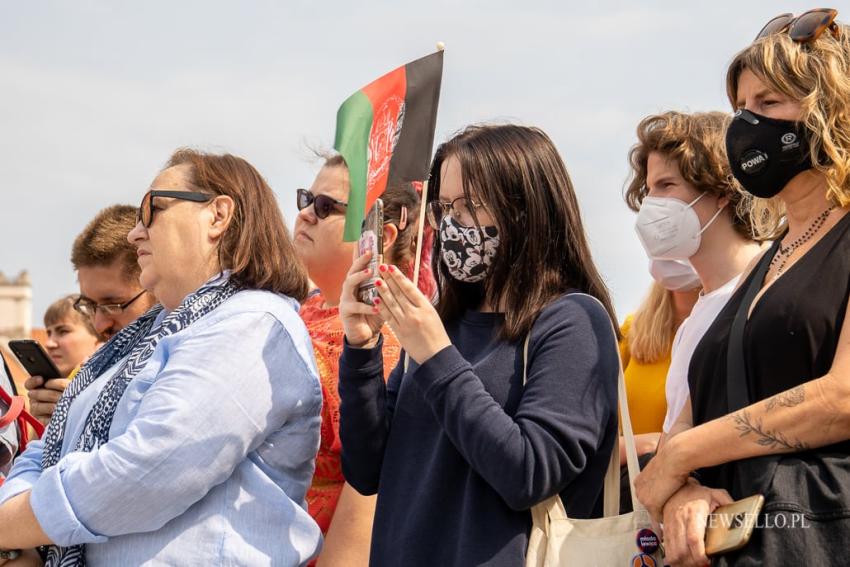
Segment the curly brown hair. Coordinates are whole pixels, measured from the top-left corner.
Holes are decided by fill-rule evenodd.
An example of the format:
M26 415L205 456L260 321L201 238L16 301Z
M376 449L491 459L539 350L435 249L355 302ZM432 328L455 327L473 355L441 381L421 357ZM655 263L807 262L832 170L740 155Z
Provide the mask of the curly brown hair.
M731 173L725 150L725 132L731 117L727 114L719 112L687 113L669 111L644 118L637 127L638 143L631 148L628 159L633 170L624 195L627 205L634 211L638 211L643 200L647 195L647 166L649 155L653 152L659 152L676 163L684 180L700 191L719 197L726 197L731 205L733 226L740 235L747 239L754 239L753 227L750 218L751 198L742 189Z

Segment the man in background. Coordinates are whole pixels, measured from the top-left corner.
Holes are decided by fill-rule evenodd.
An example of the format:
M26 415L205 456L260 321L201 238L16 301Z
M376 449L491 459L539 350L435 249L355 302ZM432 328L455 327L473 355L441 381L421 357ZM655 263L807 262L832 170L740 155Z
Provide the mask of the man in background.
M78 277L80 297L75 306L78 311L91 319L97 332L107 340L138 318L156 303L154 296L143 289L139 283L140 268L135 247L128 242L127 236L136 224L137 208L129 205L114 205L99 212L77 237L73 243L71 260ZM31 413L43 423L48 422L62 393L72 378L49 380L45 383L42 377L35 376L28 379L25 385L29 393Z

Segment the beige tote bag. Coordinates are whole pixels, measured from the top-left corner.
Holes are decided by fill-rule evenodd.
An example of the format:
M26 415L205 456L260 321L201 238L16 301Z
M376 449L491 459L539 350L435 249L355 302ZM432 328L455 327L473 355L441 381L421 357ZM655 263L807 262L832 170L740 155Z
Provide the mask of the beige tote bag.
M619 451L616 443L604 483L604 517L597 519L569 519L558 493L531 508L532 524L526 558L526 567L663 567L659 538L652 530L649 513L635 497L634 484L639 468L627 400L621 360L619 361L618 400L627 457L627 465L632 496L633 512L619 515L620 472ZM528 336L524 348L524 384L527 377Z

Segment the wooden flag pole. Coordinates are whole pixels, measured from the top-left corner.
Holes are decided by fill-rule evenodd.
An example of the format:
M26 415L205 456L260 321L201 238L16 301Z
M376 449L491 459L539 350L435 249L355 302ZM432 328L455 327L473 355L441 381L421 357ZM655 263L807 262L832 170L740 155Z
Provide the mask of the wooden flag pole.
M427 178L423 183L422 188L420 202L419 221L418 225L414 264L413 281L414 285L418 288L421 259L421 252L424 235L424 227L426 220L426 216L428 184ZM405 351L404 371L407 372L409 364L409 355ZM443 51L446 45L441 41L436 45L438 51Z
M420 202L419 220L418 224L413 277L413 283L418 287L420 267L421 263L421 252L424 236L424 225L426 221L426 214L427 202L426 202L428 186L428 180L424 180L422 187L422 192Z
M421 248L423 240L424 230L424 226L426 215L428 180L426 179L423 183L420 202L419 223L417 237L416 254L414 266L413 282L418 288L420 266L421 262ZM437 51L444 51L445 47L444 42L440 41L436 45ZM405 364L405 371L407 368L407 364Z
M426 221L427 196L428 186L428 179L423 182L420 201L419 221L418 223L414 265L413 280L414 285L418 287L421 262L421 253L424 236L424 225ZM409 364L409 354L405 351L404 371L407 372Z

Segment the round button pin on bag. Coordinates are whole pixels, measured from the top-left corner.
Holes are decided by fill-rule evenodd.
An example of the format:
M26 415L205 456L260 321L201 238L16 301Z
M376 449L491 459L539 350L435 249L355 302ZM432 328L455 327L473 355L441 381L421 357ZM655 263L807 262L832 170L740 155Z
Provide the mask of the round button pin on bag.
M646 528L639 531L636 538L636 543L639 550L643 553L651 555L657 551L659 547L659 539L653 530Z

